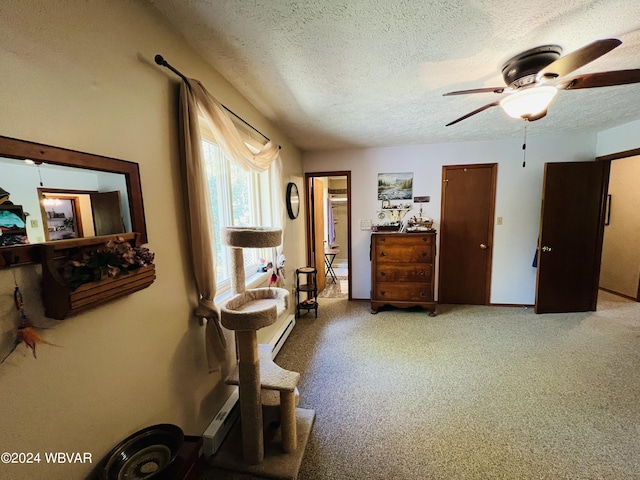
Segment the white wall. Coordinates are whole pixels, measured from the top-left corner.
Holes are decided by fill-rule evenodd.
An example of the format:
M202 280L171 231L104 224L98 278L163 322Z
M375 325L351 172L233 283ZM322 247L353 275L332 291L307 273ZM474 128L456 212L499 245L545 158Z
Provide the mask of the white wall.
M625 124L602 131L597 134L597 144L596 149L597 157L629 150L640 148L640 120L636 120Z
M562 137L529 137L527 144L527 165L522 167L522 140L494 141L410 146L338 151L310 152L304 154L304 172L350 170L352 175L352 266L354 299L369 299L371 289L369 250L370 232L359 229L361 220L369 220L378 224L376 212L381 207L377 197L377 174L388 172L414 172L414 196L431 195L431 202L423 206L424 215L434 219L434 228L439 229L440 225L442 166L459 164L498 163L496 206L496 217L502 217L503 224L494 228L491 302L501 304L533 304L535 296L535 269L531 267L538 236L544 162L595 160L596 135L576 134ZM408 216L418 213L419 206L415 206Z
M146 426L164 422L178 424L187 434L200 435L226 399L229 388L220 381L235 359L233 335L228 332L229 352L223 372L209 373L206 365L203 328L192 314L197 302L188 253L180 169L177 111L178 77L152 61L158 53L189 76L199 79L220 101L283 147L283 190L289 180L302 185L301 153L219 74L204 62L147 2L90 0L67 2L28 0L3 2L0 17L0 63L2 67L0 95L0 131L2 135L139 163L150 249L155 252L157 280L148 288L63 321L45 320L40 299L40 266L19 267L0 271L0 344L16 338L17 313L13 303L14 274L23 292L27 317L36 325L50 327L41 334L59 347L39 345L37 360L23 344L0 365L0 451L23 452L90 452L97 463L120 440ZM0 465L0 479L83 479L94 465L84 464L48 465L44 462L31 465ZM304 216L294 222L287 219L284 250L288 260L287 283L291 286L291 269L304 263ZM16 189L0 182L12 195Z

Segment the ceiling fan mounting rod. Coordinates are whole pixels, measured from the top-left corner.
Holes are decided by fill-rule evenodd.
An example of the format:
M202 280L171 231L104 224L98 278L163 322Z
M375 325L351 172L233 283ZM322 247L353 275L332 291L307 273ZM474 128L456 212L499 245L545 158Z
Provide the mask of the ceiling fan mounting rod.
M536 82L537 75L540 70L549 65L559 58L562 52L562 48L557 45L544 45L526 51L512 58L505 63L502 70L503 78L506 84L511 88L516 89Z

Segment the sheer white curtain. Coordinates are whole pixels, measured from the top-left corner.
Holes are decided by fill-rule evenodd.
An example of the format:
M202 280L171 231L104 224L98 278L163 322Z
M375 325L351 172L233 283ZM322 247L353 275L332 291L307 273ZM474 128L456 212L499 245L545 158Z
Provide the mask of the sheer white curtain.
M200 113L205 119L218 145L227 157L246 170L261 172L266 170L276 161L274 172L280 181L281 163L278 146L269 141L259 152L254 154L246 145L225 109L204 87L197 79L187 79L181 84L180 101L184 146L184 170L186 181L186 201L192 264L199 296L199 303L194 315L208 320L205 333L207 358L210 372L220 370L220 364L225 360L227 347L225 337L219 322L219 312L214 301L216 292L214 226L211 204L211 199L203 157L201 137L198 117ZM282 188L277 188L277 202L282 206Z

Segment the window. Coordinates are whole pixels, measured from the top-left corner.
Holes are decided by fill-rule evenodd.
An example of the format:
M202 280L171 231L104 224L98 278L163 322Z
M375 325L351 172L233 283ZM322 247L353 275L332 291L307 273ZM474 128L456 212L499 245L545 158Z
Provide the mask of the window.
M214 235L216 247L216 277L218 294L230 288L231 265L229 247L221 244L221 229L226 226L237 226L241 227L270 225L273 217L269 200L270 196L270 170L260 173L248 172L229 160L207 132L206 127L202 127L202 146L212 204L215 228ZM274 262L275 256L273 250L244 249L245 274L247 278L257 272L261 263L260 259L264 258Z

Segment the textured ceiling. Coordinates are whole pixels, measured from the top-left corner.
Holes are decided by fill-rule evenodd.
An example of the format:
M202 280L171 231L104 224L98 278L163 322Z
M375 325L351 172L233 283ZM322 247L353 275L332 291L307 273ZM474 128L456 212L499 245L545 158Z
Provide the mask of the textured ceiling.
M547 44L559 44L566 54L600 38L619 38L624 44L573 73L640 68L640 2L636 0L532 0L528 1L474 0L423 1L359 0L149 0L206 60L303 150L402 145L521 138L523 122L509 118L500 108L491 108L451 127L444 124L502 97L492 93L443 97L447 91L504 85L500 70L506 60L528 49ZM546 118L531 123L527 131L530 136L580 131L597 131L640 118L640 84L558 92ZM179 59L166 59L180 70Z

